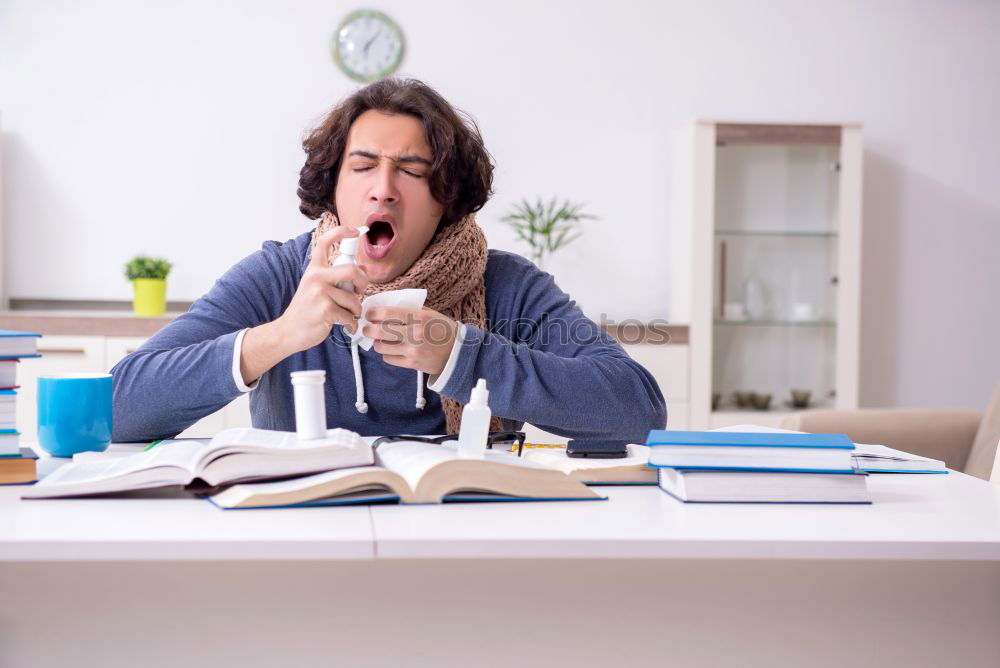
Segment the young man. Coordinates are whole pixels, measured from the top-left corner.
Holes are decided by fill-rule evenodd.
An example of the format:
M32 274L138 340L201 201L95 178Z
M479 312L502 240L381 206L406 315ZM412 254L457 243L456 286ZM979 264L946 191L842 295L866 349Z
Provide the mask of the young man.
M478 378L486 378L495 429L519 429L524 422L573 438L644 441L648 430L666 426L666 406L654 379L578 309L548 275L518 255L489 249L474 216L491 196L493 165L473 120L463 119L439 94L417 80L385 79L361 89L342 102L303 143L307 158L300 175L301 212L320 222L317 228L284 243L265 242L261 250L236 264L194 305L112 369L114 393L114 441L134 441L170 437L250 390L252 421L257 428L295 430L290 371L325 369L327 423L368 435L457 433L462 408ZM363 297L400 288L427 288L425 307L419 310L373 308L363 333L376 341L368 352L351 343ZM358 265L330 266L343 239L356 236L361 225L370 228L359 242ZM336 287L350 281L354 292Z

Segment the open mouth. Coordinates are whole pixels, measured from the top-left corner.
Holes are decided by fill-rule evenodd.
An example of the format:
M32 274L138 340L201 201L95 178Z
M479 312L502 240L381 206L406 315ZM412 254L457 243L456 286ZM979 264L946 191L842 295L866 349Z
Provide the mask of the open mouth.
M395 232L394 227L389 221L377 220L368 224L369 229L365 236L365 247L367 256L372 259L379 259L385 256L388 252L395 239Z

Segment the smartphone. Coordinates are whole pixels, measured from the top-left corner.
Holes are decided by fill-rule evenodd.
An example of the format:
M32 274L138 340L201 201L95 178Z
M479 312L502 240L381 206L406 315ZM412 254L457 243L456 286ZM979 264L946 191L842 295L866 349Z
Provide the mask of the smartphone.
M604 440L569 440L567 446L567 456L571 457L586 458L624 458L628 454L626 441Z

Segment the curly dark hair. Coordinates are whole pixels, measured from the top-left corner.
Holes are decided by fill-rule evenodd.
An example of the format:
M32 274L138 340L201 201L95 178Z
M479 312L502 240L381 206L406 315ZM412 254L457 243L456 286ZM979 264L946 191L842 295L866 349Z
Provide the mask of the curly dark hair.
M484 145L478 126L470 116L452 107L440 94L424 83L415 79L387 78L361 88L339 103L303 141L307 160L300 172L298 195L300 199L300 211L309 218L317 219L327 210L336 215L335 188L352 124L364 111L375 110L390 114L407 114L420 120L434 156L428 175L430 193L443 208L439 230L482 208L492 194L494 162Z

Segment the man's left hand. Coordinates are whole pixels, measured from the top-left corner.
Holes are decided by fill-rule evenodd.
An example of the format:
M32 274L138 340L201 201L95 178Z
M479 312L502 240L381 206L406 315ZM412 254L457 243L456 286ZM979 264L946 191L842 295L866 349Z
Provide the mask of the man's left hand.
M438 375L443 371L457 337L458 327L457 322L429 308L414 310L386 307L376 307L367 312L366 318L369 322L361 333L375 340L374 349L381 354L387 363L397 366L422 371L430 375Z

